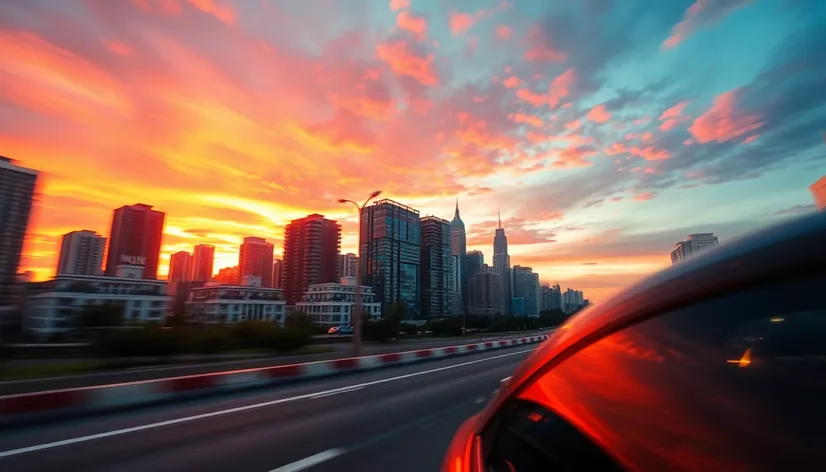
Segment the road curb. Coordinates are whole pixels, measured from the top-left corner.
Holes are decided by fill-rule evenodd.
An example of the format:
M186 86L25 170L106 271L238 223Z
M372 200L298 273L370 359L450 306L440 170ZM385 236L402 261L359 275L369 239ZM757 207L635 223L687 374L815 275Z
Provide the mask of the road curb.
M52 420L192 398L197 396L236 392L241 390L384 368L465 355L480 352L542 342L551 335L547 334L507 340L485 341L477 343L358 357L210 373L98 386L0 396L0 427Z

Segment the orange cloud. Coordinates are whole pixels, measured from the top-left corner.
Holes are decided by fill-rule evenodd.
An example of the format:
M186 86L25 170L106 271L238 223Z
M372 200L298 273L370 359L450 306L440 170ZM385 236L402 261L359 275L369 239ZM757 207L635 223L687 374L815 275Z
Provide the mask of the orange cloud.
M376 53L378 58L388 64L392 71L398 75L411 77L423 85L431 86L438 84L438 79L434 64L434 59L432 54L426 55L420 55L413 51L405 41L398 41L391 43L384 43L376 46Z
M645 201L653 199L656 195L654 193L650 192L645 192L647 193L638 194L633 197L634 202L635 201Z
M666 150L662 149L658 149L652 146L649 146L645 148L640 148L636 146L632 146L629 150L630 153L635 156L641 157L647 160L663 160L668 159L671 157L670 153Z
M575 130L579 129L582 125L582 121L580 120L573 120L573 121L566 123L565 123L564 127L569 130Z
M567 97L576 78L575 72L573 68L569 68L557 77L551 82L548 101L550 109L556 107L559 102L562 98Z
M409 8L410 4L410 0L390 0L390 9L394 11L405 9Z
M536 107L537 107L547 104L547 97L541 94L537 94L533 92L527 88L521 88L516 91L516 94L519 99Z
M220 21L228 25L234 25L237 21L237 13L233 5L226 3L219 5L213 0L188 0L190 4L196 7L202 11L213 16Z
M537 128L542 127L544 123L538 116L528 115L520 113L517 113L509 116L516 123L525 123L530 124Z
M403 9L397 16L397 25L402 29L411 33L419 39L424 39L428 26L427 20L425 18L416 16L408 11Z
M561 167L588 167L593 165L590 161L584 160L596 154L596 151L591 148L582 146L578 147L570 146L565 149L557 153L557 159L553 164L554 166Z
M509 26L505 25L498 25L496 28L496 34L498 38L505 40L510 38L512 34L512 30Z
M696 118L688 129L689 133L694 137L695 141L699 143L720 142L727 142L762 128L763 124L759 115L745 113L736 109L736 99L738 90L736 89L721 94L715 99L710 109Z
M503 81L503 85L508 88L514 88L518 87L522 84L522 80L515 76L510 76Z
M465 33L483 17L485 13L485 9L480 9L473 13L466 13L454 11L450 11L449 20L450 29L454 37Z
M604 105L597 105L590 110L586 115L586 119L593 121L597 123L605 123L610 119L612 115L607 110Z

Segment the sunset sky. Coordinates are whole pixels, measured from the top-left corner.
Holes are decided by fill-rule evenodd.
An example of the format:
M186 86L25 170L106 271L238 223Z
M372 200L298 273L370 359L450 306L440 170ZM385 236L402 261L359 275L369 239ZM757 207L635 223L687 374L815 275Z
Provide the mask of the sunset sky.
M825 0L568 0L564 1L378 0L29 0L0 2L0 153L44 173L21 269L35 271L39 280L53 276L62 233L86 228L108 236L113 208L143 202L167 213L161 273L166 273L169 254L203 242L217 246L215 269L237 264L238 246L244 236L266 237L280 254L284 224L314 211L343 223L342 252L355 251L357 215L352 207L335 203L338 198L364 199L372 190L429 214L451 219L457 195L472 249L482 249L489 264L498 205L508 236L513 264L532 266L543 280L582 290L597 302L644 275L668 265L672 245L690 232L715 232L723 243L744 232L814 208L807 187L826 172L826 150L819 133L826 125Z

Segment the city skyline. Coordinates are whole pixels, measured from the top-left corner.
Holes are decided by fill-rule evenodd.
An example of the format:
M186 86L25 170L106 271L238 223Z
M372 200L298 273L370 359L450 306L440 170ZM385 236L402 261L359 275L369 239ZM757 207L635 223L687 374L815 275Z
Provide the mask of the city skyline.
M62 234L86 228L107 237L112 210L125 202L147 202L167 213L159 278L168 272L169 255L200 243L215 245L215 269L237 265L239 245L246 236L265 237L280 257L284 224L316 211L342 224L342 252L357 252L357 216L335 199L366 197L365 188L381 187L387 197L447 220L459 195L470 250L482 250L491 261L491 235L496 225L495 207L501 204L512 263L533 268L543 280L581 289L598 302L641 277L671 264L669 253L688 233L712 232L725 242L744 232L814 208L809 187L822 176L821 118L814 112L826 99L819 81L826 66L816 60L825 40L818 30L819 2L733 2L724 10L705 3L703 15L691 15L690 2L578 2L575 7L466 1L453 10L423 2L369 2L329 3L330 15L309 16L310 7L280 6L277 29L259 21L273 14L246 3L202 11L196 2L8 2L0 8L0 67L7 71L0 116L0 153L42 173L41 195L33 213L20 271L32 270L40 281L53 275ZM311 24L302 34L288 27L298 18ZM761 30L758 39L732 30ZM587 15L601 20L584 23L569 20ZM36 12L49 13L35 24L28 19ZM796 63L801 73L777 74ZM701 52L712 48L719 52L711 60ZM116 35L104 25L122 24Z

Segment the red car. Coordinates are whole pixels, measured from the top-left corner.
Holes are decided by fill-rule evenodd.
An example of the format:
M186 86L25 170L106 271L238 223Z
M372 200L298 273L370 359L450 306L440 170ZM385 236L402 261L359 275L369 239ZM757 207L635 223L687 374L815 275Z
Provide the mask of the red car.
M631 471L826 471L826 214L816 214L727 244L674 266L630 289L603 305L592 307L575 316L525 360L484 409L461 426L450 445L442 468L446 472Z

